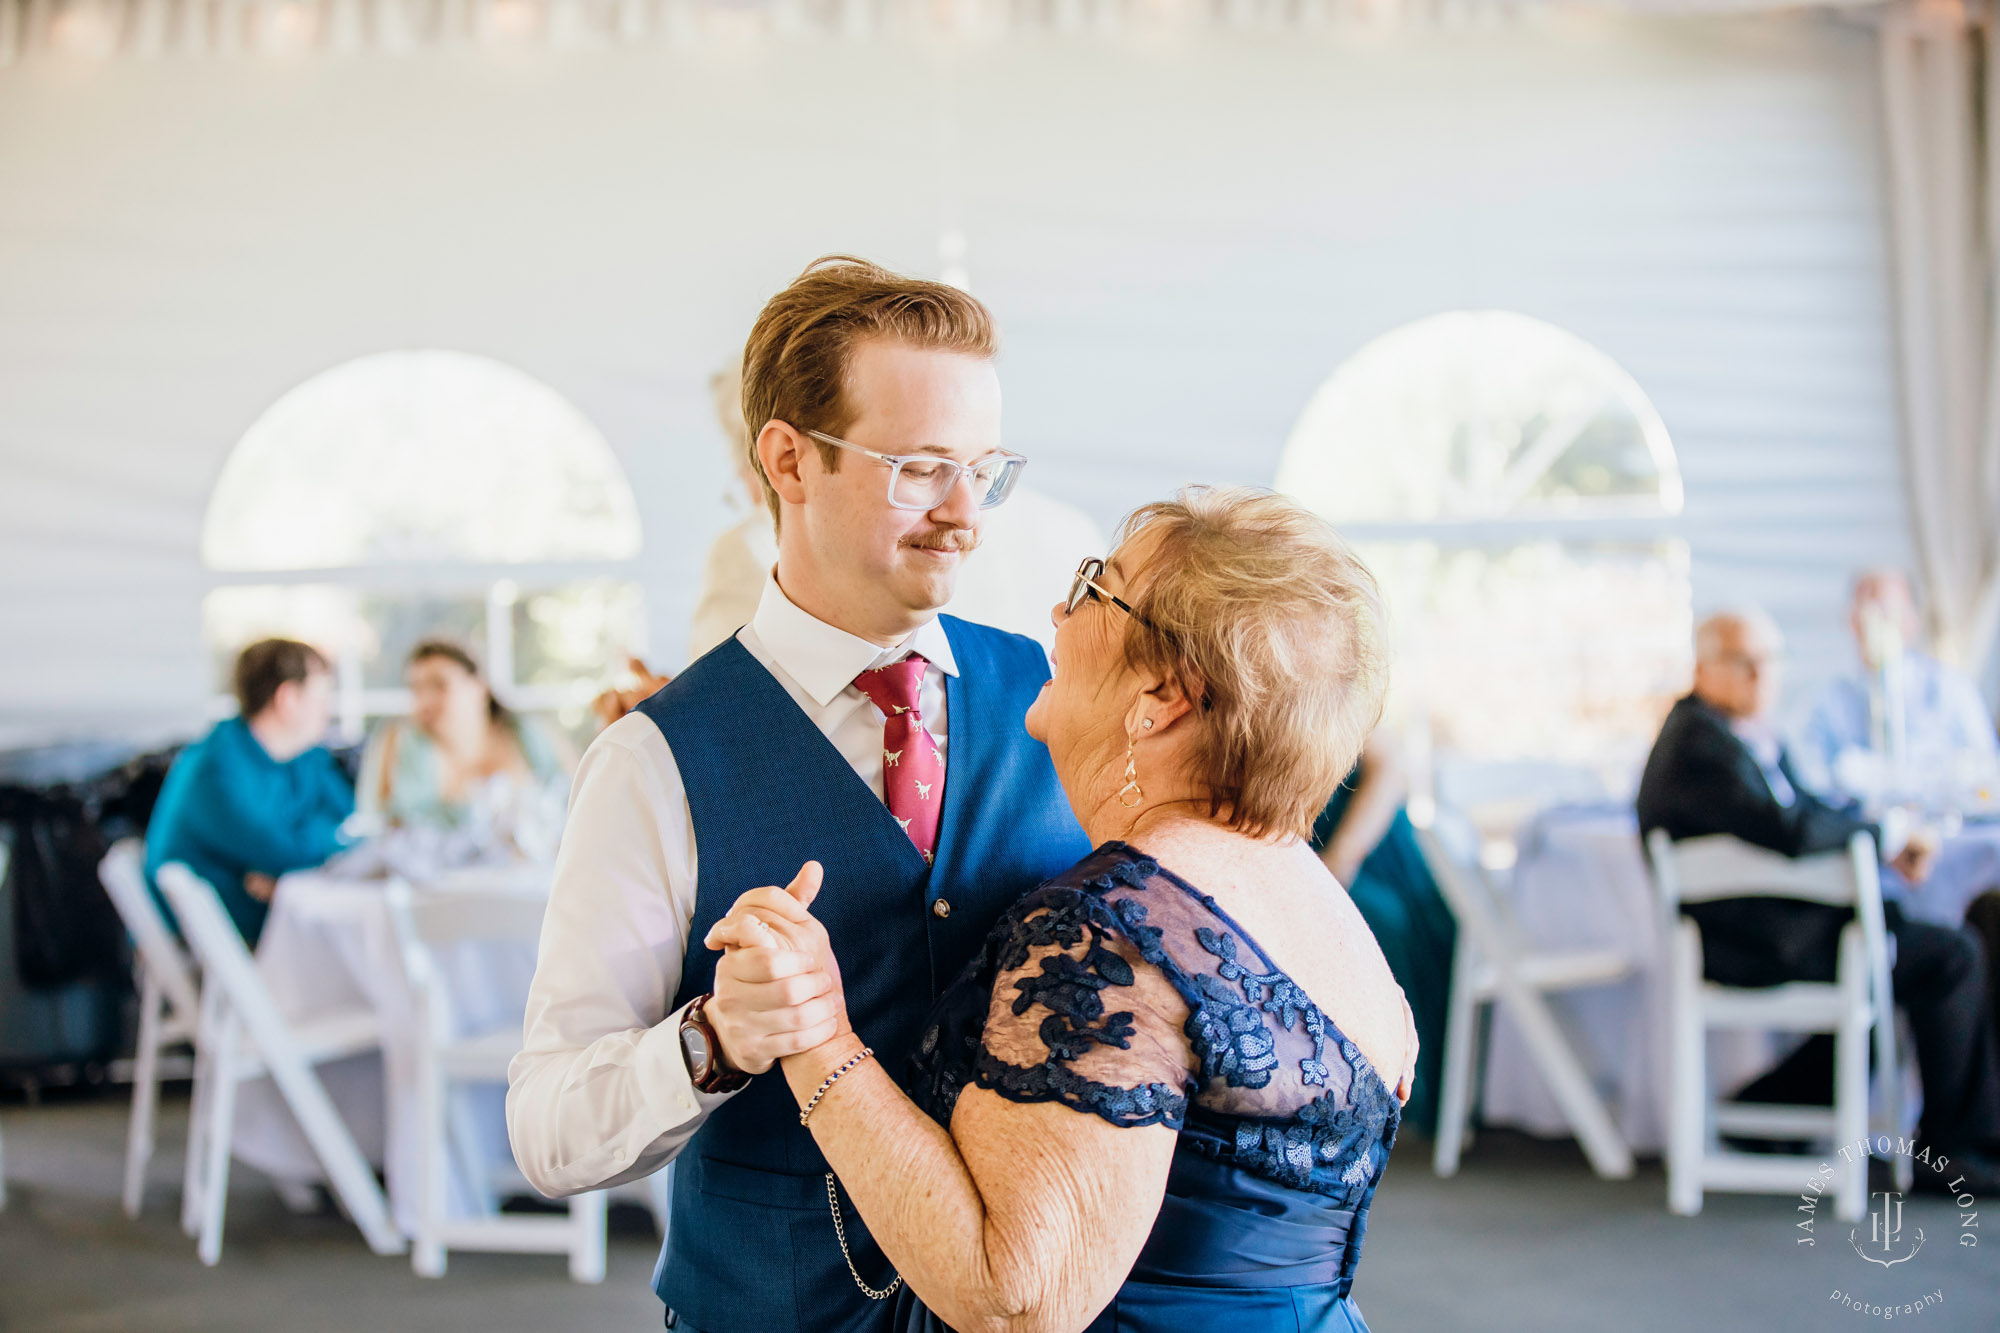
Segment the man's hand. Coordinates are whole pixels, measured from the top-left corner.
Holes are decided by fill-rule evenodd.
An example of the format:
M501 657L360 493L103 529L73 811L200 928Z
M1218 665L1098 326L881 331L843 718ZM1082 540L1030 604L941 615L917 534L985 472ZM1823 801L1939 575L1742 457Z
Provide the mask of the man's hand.
M274 877L259 872L251 871L244 875L244 887L249 896L261 903L270 903L275 893L276 881Z
M839 973L823 928L806 909L819 890L823 874L818 862L808 862L787 889L761 888L743 894L728 916L712 927L704 943L725 952L716 969L714 996L704 1007L729 1065L750 1075L766 1072L778 1059L807 1051L849 1029Z
M1918 829L1912 833L1902 850L1891 860L1890 865L1912 886L1920 885L1931 873L1942 842L1935 831L1930 829Z

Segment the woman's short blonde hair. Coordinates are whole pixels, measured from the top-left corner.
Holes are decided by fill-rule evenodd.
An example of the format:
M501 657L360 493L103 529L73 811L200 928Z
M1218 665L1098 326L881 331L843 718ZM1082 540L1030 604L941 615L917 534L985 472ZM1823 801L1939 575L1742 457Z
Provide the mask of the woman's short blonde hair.
M1355 762L1381 714L1388 665L1383 607L1373 575L1330 525L1292 500L1260 489L1196 487L1134 511L1120 528L1120 547L1144 533L1158 541L1142 568L1123 570L1136 616L1129 620L1124 649L1133 666L1172 677L1199 704L1203 723L1192 775L1206 785L1213 814L1227 817L1232 827L1259 838L1275 832L1309 835L1314 820Z

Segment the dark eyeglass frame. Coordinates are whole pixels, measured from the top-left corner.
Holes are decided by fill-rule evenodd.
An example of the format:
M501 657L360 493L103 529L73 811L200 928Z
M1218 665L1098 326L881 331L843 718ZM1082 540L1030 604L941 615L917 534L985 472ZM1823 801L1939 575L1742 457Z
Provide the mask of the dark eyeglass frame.
M1151 622L1128 603L1095 581L1105 571L1106 562L1103 558L1087 557L1080 563L1064 608L1065 616L1074 614L1084 601L1093 598L1116 606L1148 628L1159 632Z
M1106 562L1103 558L1087 557L1080 564L1064 607L1064 616L1073 615L1086 600L1095 600L1115 605L1139 623L1171 643L1174 636L1158 626L1130 604L1095 581L1105 571ZM1205 691L1196 703L1204 713L1213 707L1213 696Z

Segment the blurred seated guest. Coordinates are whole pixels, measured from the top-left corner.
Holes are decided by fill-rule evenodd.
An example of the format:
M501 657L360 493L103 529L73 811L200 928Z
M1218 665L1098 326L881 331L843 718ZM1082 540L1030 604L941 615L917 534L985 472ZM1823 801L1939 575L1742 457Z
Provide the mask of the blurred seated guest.
M407 660L405 678L413 698L410 718L386 722L371 735L362 760L359 801L362 812L379 815L386 828L445 830L510 844L510 851L536 860L552 852L572 761L566 741L533 720L518 716L497 701L476 662L465 649L446 639L419 642ZM554 828L542 830L553 804L557 809Z
M1885 857L1913 884L1924 880L1937 845L1929 836L1890 837L1803 790L1784 748L1768 720L1777 701L1781 639L1774 622L1757 611L1711 615L1697 629L1694 691L1675 703L1647 760L1636 801L1642 831L1663 828L1675 840L1723 833L1791 857L1839 851L1858 830L1874 835ZM2000 1188L2000 1063L1981 947L1967 931L1907 919L1892 901L1884 906L1894 949L1891 989L1913 1028L1925 1099L1919 1139L1964 1171L1974 1190ZM1783 899L1746 898L1688 905L1683 910L1701 929L1706 977L1725 986L1750 987L1835 979L1838 937L1851 910ZM1739 1094L1742 1100L1804 1104L1831 1102L1833 1040L1815 1035L1798 1052ZM1934 1172L1919 1173L1919 1188L1937 1186Z
M752 619L766 579L778 560L774 519L764 500L762 483L752 458L752 440L743 417L740 358L710 377L710 391L733 471L729 502L746 510L743 517L715 540L708 553L690 635L688 660L697 659L732 636Z
M354 809L354 791L332 755L321 744L332 717L333 683L326 659L310 645L287 639L268 639L246 646L236 662L233 681L240 714L222 721L177 757L165 780L146 833L146 869L150 881L167 862L182 862L214 888L238 929L253 948L261 933L277 876L320 865L346 845L340 828ZM155 897L170 922L174 918L155 888Z
M1021 634L1050 647L1054 631L1047 607L1069 582L1080 559L1107 548L1105 534L1082 510L1018 483L1005 505L985 512L976 556L963 562L955 593L944 610L955 617ZM752 512L718 538L710 550L689 642L689 659L698 658L750 623L776 560L775 509L767 509L765 491L755 467L751 438L743 424L740 371L732 367L711 380L717 412L732 450L738 482L753 500ZM819 446L831 470L841 454L833 445Z
M1992 776L2000 757L1994 722L1973 680L1921 651L1922 634L1915 598L1907 575L1893 569L1860 574L1853 586L1850 621L1860 655L1860 671L1835 679L1816 700L1803 742L1814 783L1834 799L1870 805L1897 783L1891 764L1900 757L1905 786L1913 779L1963 784Z
M1428 869L1405 809L1408 786L1400 750L1388 732L1378 729L1368 738L1361 757L1315 822L1311 842L1328 868L1343 885L1373 933L1414 1012L1419 1045L1416 1075L1403 1121L1428 1135L1435 1130L1457 924Z
M1894 570L1863 573L1854 583L1851 618L1862 670L1832 682L1817 699L1802 745L1806 782L1831 800L1872 811L1907 800L1947 813L1987 804L1979 790L1993 782L2000 755L1993 719L1972 679L1920 651L1921 627L1909 578ZM1921 893L1905 896L1906 911L1947 926L1966 921L1980 928L1987 945L1989 970L2000 960L2000 899L1970 911L1980 897L2000 888L2000 824L1954 821ZM1885 895L1902 896L1913 887L1893 872L1884 878Z

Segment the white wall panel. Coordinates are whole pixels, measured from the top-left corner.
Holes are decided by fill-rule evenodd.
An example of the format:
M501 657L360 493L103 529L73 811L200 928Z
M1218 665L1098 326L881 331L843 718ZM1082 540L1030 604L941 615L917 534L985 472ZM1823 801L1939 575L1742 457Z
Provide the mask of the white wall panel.
M1009 443L1034 457L1033 480L1110 521L1132 504L1190 480L1268 482L1294 416L1340 360L1386 328L1448 307L1507 306L1570 328L1620 360L1657 402L1681 454L1698 600L1769 602L1791 629L1806 683L1844 650L1840 608L1850 567L1907 556L1907 521L1898 465L1870 35L1812 16L1691 21L1548 13L1479 32L1237 33L1150 43L1077 35L942 46L807 40L588 53L85 63L29 60L0 72L0 738L192 723L211 684L199 639L199 534L205 497L232 443L265 406L297 381L352 356L399 346L451 346L507 360L569 395L613 441L640 497L654 642L675 660L707 540L726 523L724 461L703 385L770 292L815 253L843 248L934 273L941 227L965 231L974 285L1003 319Z

